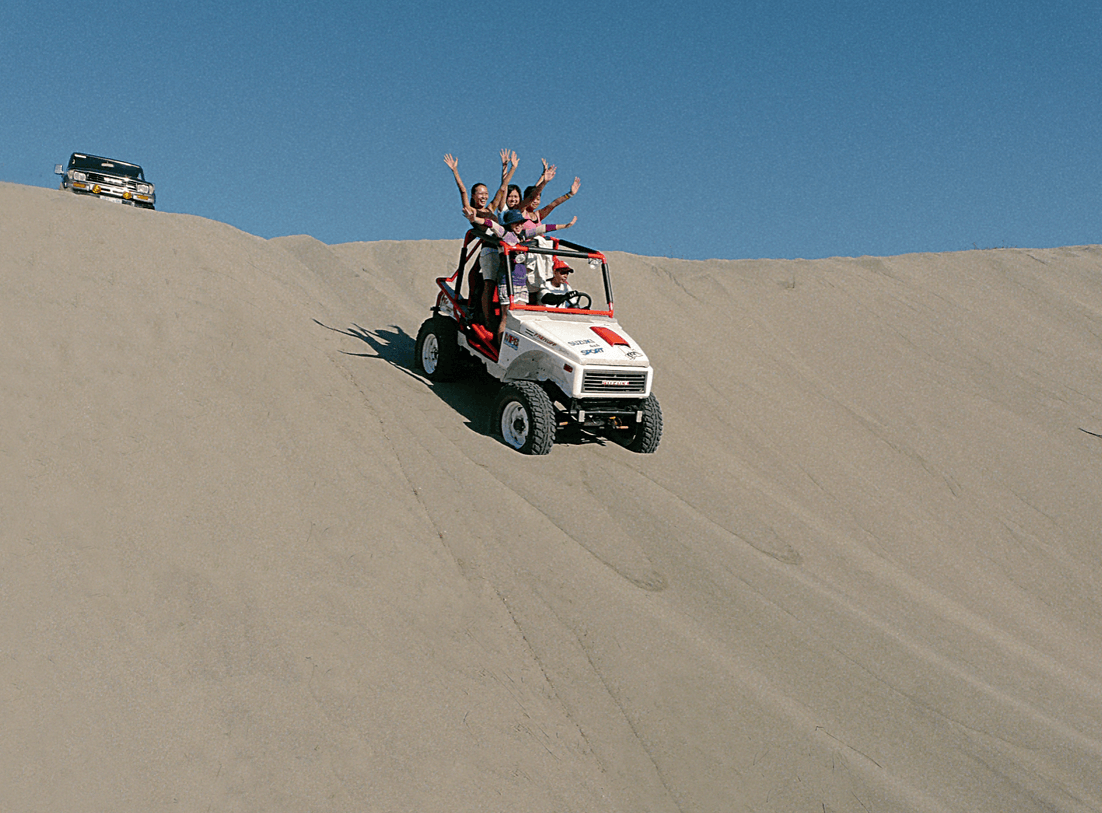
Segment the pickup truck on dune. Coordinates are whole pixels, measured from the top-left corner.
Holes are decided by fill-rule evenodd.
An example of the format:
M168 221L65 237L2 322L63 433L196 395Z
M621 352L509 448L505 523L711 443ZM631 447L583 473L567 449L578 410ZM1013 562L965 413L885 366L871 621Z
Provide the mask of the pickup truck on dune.
M55 164L55 174L62 176L60 189L96 197L142 208L155 209L155 186L145 180L143 170L139 165L82 153L72 153L67 166Z

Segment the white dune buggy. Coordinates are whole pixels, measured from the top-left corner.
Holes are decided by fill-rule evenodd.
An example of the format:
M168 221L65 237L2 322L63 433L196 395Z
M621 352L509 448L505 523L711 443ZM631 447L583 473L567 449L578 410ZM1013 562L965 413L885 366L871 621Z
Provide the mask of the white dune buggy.
M653 370L646 355L615 320L608 263L602 253L564 240L547 241L544 248L530 243L511 246L472 228L467 234L455 273L437 280L440 289L432 316L423 323L416 339L415 364L431 381L451 381L482 365L502 385L491 411L491 427L510 446L526 454L547 455L560 429L577 427L609 437L634 452L653 453L659 445L663 426L660 406L652 391ZM525 262L524 255L553 255L562 260L581 260L589 275L582 283L602 289L606 308L594 308L592 296L576 289L559 307L515 302L511 273L515 262ZM510 298L500 349L495 346L492 330L478 319L482 280L478 259L483 243L501 252ZM468 292L466 299L460 293L466 277Z

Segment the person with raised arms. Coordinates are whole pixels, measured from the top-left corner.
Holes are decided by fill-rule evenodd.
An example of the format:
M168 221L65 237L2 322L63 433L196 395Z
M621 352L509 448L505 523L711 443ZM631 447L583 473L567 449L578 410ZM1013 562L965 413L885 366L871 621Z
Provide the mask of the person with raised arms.
M449 153L445 155L445 162L452 171L461 197L463 207L471 206L480 218L499 222L505 211L504 207L513 194L509 191L515 188L510 182L519 162L515 151L501 149L500 154L502 165L500 187L491 202L486 184L479 183L472 188L468 205L468 196L458 170L458 160ZM483 282L480 300L483 320L488 326L490 319L489 305L492 299L491 286L496 280L499 273L500 252L494 246L483 246L479 258L479 267Z
M500 186L491 201L486 184L478 183L472 187L469 198L464 184L458 170L458 159L449 153L445 155L444 160L452 172L461 197L461 204L465 206L469 205L477 211L480 217L497 219L497 212L501 210L506 200L509 184L519 162L515 152L504 149L500 153L502 164L501 181Z

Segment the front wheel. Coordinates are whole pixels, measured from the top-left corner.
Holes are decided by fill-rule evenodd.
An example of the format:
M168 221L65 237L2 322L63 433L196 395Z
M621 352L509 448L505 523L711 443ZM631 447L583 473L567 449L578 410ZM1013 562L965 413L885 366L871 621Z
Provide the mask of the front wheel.
M549 395L537 384L530 381L515 381L504 385L496 398L492 412L493 425L499 431L506 444L524 454L543 455L549 452L553 444L555 431L554 411Z
M415 346L415 364L431 381L449 381L458 377L461 370L458 341L458 327L454 321L445 317L433 316L426 320L420 327Z
M647 454L655 452L661 440L663 425L662 413L657 399L652 392L641 404L641 419L634 422L628 429L628 434L622 441L624 446L634 452Z

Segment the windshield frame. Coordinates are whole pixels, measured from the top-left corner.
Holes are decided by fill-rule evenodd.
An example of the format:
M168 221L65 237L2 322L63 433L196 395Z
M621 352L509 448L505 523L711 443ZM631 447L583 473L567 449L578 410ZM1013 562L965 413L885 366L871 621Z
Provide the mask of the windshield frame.
M72 153L66 170L74 170L97 172L104 174L119 175L144 182L144 174L141 166L127 162L81 153Z
M564 240L554 240L555 246L551 248L543 248L528 242L514 245L499 241L499 246L503 252L507 268L505 279L509 294L509 309L562 314L567 313L614 317L614 307L609 268L605 256L600 252L590 248ZM592 308L587 310L525 303L515 301L515 292L511 281L515 254L538 254L585 259L589 261L595 260L601 262L601 273L607 306L607 310Z

